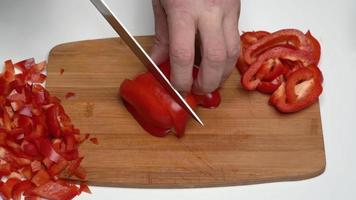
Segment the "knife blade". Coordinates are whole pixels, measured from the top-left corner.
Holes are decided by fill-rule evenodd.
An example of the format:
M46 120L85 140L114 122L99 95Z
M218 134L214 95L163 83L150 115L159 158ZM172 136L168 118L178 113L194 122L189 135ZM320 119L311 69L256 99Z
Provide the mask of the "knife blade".
M93 4L117 33L118 33L121 38L129 47L133 52L140 60L144 65L153 75L173 98L180 105L193 116L193 118L203 126L204 125L202 121L199 117L170 82L165 76L159 68L145 51L132 35L128 31L119 20L113 13L103 0L90 0Z

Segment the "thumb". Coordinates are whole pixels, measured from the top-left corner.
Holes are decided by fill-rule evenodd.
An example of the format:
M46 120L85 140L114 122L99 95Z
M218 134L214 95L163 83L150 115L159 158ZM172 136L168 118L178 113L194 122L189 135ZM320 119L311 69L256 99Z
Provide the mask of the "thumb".
M154 13L155 27L155 33L154 44L151 50L150 55L153 60L156 64L160 64L168 60L169 56L169 40L168 31L167 16L160 2L160 0L152 0L152 4Z

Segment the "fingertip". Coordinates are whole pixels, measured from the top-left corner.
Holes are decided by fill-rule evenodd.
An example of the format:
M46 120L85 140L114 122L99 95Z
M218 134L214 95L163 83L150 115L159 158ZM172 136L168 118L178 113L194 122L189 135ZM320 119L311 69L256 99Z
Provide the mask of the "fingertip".
M181 74L175 73L171 73L171 82L175 89L181 93L184 94L190 92L192 87L193 81L191 77L190 79L188 74L188 76L185 76Z
M197 78L194 82L192 87L192 91L194 94L201 95L207 94L212 92L216 90L220 85L221 79L220 81L219 77L214 77L217 79L207 82L206 81L204 82L201 77L201 76L200 72Z

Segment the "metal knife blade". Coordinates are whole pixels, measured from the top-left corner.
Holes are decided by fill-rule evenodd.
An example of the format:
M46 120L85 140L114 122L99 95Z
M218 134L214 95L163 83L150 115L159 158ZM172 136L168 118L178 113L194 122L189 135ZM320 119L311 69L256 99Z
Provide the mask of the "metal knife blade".
M119 35L121 38L130 48L145 66L176 101L178 103L193 116L194 119L202 125L204 125L202 121L199 117L194 111L188 104L180 94L172 85L159 68L136 40L127 30L109 8L104 1L100 0L91 0L92 3L108 22L112 27Z

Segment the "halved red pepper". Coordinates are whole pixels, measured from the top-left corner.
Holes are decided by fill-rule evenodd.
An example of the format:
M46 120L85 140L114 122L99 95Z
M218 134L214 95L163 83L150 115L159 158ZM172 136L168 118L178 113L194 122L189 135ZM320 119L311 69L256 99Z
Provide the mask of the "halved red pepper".
M161 137L166 135L172 128L175 129L177 136L183 134L184 130L178 125L186 123L186 119L188 115L182 107L174 101L166 91L150 73L146 73L141 75L140 75L133 80L125 80L121 85L120 90L120 94L124 101L124 104L128 110L135 118L145 130L149 132L153 135ZM195 102L190 100L190 105L194 108ZM191 99L188 95L187 100ZM180 113L182 114L175 114Z
M321 77L320 72L317 67L313 66L308 67L304 67L297 70L291 74L286 83L282 83L282 85L274 92L270 98L269 103L277 108L280 112L287 113L296 112L301 110L311 105L317 101L323 89L321 83L322 78Z
M186 124L189 117L189 114L177 103L172 98L153 76L151 73L147 72L138 76L133 80L125 80L121 85L119 93L123 100L123 104L141 126L148 132L155 136L162 137L168 134L172 129L177 137L183 136ZM200 96L189 94L184 98L193 109L197 103L205 107L216 107L220 102L220 97L217 91L209 95ZM170 72L168 61L160 66L163 73L169 78ZM197 71L193 74L196 75Z

